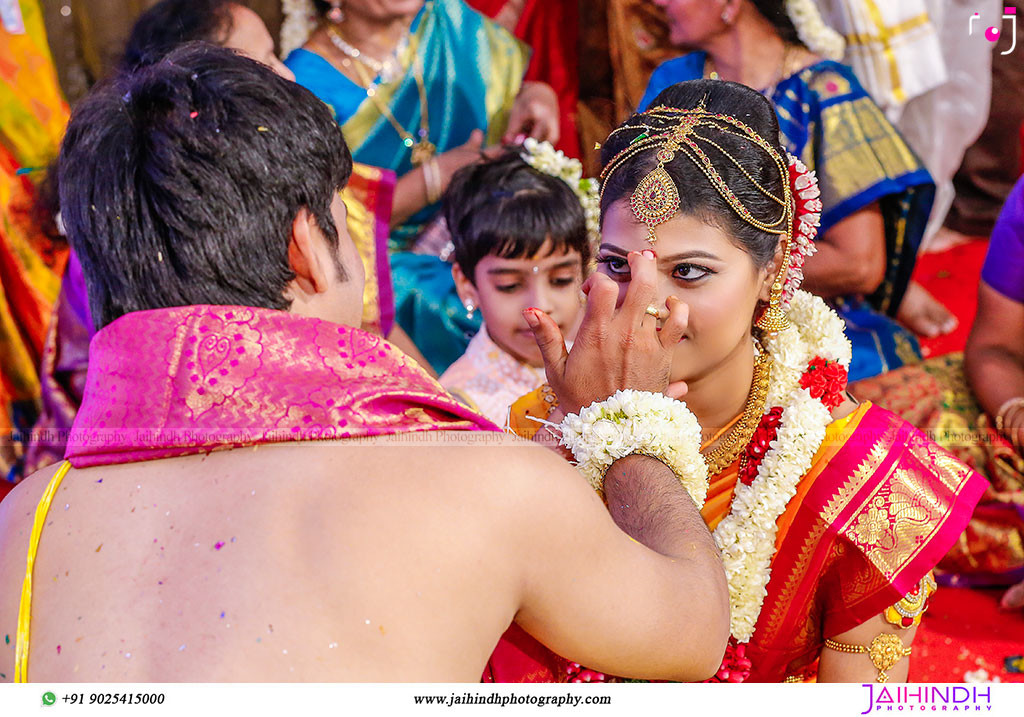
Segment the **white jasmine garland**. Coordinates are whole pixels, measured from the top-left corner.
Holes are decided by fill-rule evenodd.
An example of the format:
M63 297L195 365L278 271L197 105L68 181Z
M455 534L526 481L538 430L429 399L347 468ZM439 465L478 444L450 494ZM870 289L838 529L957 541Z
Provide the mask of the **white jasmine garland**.
M309 38L317 24L317 14L312 0L282 0L283 19L280 36L281 59L285 58L294 50L303 46Z
M815 454L823 442L831 417L829 408L800 386L800 378L815 356L835 361L848 368L851 355L850 345L843 332L843 322L823 300L803 291L797 291L793 297L789 314L792 326L765 339L765 347L772 359L771 380L765 411L779 405L783 410L776 436L758 467L757 475L749 486L738 481L729 514L718 525L712 535L721 551L730 591L731 633L738 643L748 642L754 634L771 575L770 564L775 552L778 520L795 494L800 481L810 468Z
M846 48L846 43L842 35L832 28L825 24L819 9L814 0L786 0L786 10L797 31L799 38L812 52L826 58L838 61L842 59Z
M572 451L579 470L596 490L603 494L604 473L617 460L634 453L639 453L659 459L672 469L699 508L703 507L708 491L707 466L700 452L700 425L684 403L659 394L622 389L605 401L592 404L576 414L568 414L560 424L561 444Z

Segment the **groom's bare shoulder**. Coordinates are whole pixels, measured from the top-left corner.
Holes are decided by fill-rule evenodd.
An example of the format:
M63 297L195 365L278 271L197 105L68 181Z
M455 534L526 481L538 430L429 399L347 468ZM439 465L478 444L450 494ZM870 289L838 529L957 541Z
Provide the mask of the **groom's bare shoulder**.
M24 535L27 550L27 537L32 525L35 510L48 484L61 465L55 464L36 472L18 484L0 503L0 555L12 552L4 549L10 539Z

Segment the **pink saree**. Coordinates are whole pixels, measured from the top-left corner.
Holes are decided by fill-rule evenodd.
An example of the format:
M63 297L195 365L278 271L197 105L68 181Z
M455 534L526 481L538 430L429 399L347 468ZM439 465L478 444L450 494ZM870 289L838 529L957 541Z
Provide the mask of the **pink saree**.
M191 306L129 313L99 331L92 340L83 404L74 422L65 455L75 468L158 459L266 443L355 438L434 430L496 431L500 429L454 400L411 359L383 339L359 329L273 310L226 306Z

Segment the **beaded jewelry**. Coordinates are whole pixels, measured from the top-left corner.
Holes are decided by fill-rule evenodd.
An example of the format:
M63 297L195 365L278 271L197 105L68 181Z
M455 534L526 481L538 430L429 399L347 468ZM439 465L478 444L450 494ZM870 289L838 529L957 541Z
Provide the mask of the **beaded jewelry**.
M782 305L792 246L795 208L788 161L759 134L743 122L729 115L708 112L703 99L696 108L684 109L660 106L641 113L637 124L620 127L616 132L628 129L643 129L641 133L609 162L601 174L601 195L610 179L629 159L647 151L656 150L657 166L638 183L630 198L630 206L635 217L647 227L648 239L652 244L657 241L656 227L672 218L679 211L681 204L676 184L665 168L679 153L688 157L707 178L718 193L741 219L758 229L781 237L784 261L772 284L769 305L758 320L757 327L768 333L778 332L790 326ZM765 188L722 146L701 132L702 127L716 130L747 141L763 150L777 168L783 180L783 196L779 197ZM740 170L760 193L780 206L778 218L766 222L756 218L728 186L701 145L714 149Z

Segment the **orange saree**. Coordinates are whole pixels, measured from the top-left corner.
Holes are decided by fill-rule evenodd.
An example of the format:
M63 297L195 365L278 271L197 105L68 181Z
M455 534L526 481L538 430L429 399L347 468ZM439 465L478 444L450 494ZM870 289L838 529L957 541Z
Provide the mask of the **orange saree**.
M775 682L813 675L825 637L837 635L881 613L915 588L961 534L987 483L898 416L865 402L848 417L832 422L809 470L801 480L796 494L780 517L767 595L745 656L753 663L748 681ZM492 658L487 672L497 681L562 681L567 672L560 664L544 673L550 658L534 659L534 651L522 647L521 634L511 638L519 648L513 651L504 639ZM702 514L711 530L728 514L737 478L736 464L713 478ZM527 414L547 416L538 391L513 406L512 428L540 425L526 419Z

